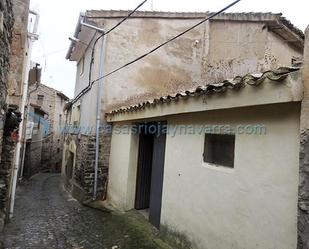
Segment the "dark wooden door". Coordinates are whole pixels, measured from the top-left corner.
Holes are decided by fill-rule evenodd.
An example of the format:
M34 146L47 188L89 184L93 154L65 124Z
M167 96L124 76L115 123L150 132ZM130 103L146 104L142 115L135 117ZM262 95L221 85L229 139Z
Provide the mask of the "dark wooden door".
M153 152L153 136L145 134L140 134L139 145L138 159L137 178L136 190L135 201L135 209L139 210L142 209L148 209L149 207L151 180L151 172Z
M150 223L159 229L160 227L161 210L162 198L163 183L164 169L165 154L166 136L165 134L163 134L154 137L153 156L152 164L151 185L150 201L149 218Z

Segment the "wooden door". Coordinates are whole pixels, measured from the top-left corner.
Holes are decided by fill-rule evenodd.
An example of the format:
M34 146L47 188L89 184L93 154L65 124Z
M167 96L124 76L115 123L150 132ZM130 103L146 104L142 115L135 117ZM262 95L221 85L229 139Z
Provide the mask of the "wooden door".
M150 223L159 229L160 227L161 210L162 198L163 183L164 169L165 156L166 138L166 134L162 134L154 137L153 154L152 166L151 183L150 202L149 219Z

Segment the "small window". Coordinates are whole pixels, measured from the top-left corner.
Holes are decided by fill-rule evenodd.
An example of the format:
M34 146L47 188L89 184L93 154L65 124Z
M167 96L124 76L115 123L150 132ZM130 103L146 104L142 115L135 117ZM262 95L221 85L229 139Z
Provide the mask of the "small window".
M227 167L234 168L234 159L235 139L235 135L225 134L205 134L204 152L203 157L205 162Z
M38 105L42 105L44 100L44 95L37 95L37 103Z
M84 70L85 64L84 66L85 62L84 58L83 56L79 62L79 66L78 64L80 72L80 76L82 76L84 74Z

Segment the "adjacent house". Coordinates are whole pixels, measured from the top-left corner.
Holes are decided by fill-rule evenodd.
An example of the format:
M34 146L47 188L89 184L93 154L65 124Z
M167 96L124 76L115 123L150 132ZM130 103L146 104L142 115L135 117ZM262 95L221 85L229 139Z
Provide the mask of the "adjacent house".
M67 57L77 63L75 99L67 108L67 125L77 129L69 129L65 143L62 173L74 196L82 200L96 196L96 191L111 204L123 211L134 209L141 210L155 227L180 235L198 248L297 248L297 235L300 248L308 248L307 195L308 179L303 172L307 155L303 150L307 143L307 124L304 120L307 100L307 72L293 66L302 59L304 48L304 34L280 14L266 13L225 13L218 16L143 59L93 84L93 80L118 68L193 25L211 13L138 12L99 42L92 53L94 39L117 23L127 15L127 11L88 11L81 15ZM309 57L306 44L305 65ZM89 84L91 89L80 95ZM98 121L101 129L97 131ZM97 151L100 156L97 163Z
M25 160L22 175L28 178L38 172L51 172L60 173L61 169L63 149L63 144L64 140L63 131L65 124L65 117L64 108L69 98L62 93L54 89L43 84L40 83L32 86L30 90L29 105L27 125L27 145L25 149Z
M299 172L300 116L300 108L303 95L303 88L301 72L294 68L283 68L258 74L248 74L213 84L206 84L195 89L177 93L123 108L117 109L107 115L108 121L113 122L114 129L112 138L109 170L108 201L125 212L131 209L145 210L151 223L158 228L163 228L178 234L184 234L198 248L296 248L297 236L297 212Z
M15 198L12 194L12 186L15 185L12 180L14 165L15 148L18 141L18 127L21 120L20 114L23 108L21 103L25 80L26 73L27 61L31 54L29 47L31 40L28 35L33 31L30 27L28 30L28 24L31 26L37 19L29 13L29 0L0 0L0 55L1 66L0 75L0 84L1 112L0 117L1 121L0 130L0 149L1 153L0 170L0 190L1 194L0 199L0 230L2 230L5 221L9 216L11 206L10 201Z
M7 137L3 135L5 134L4 128L6 117L6 112L7 86L7 82L10 66L10 57L12 34L12 30L14 22L12 4L10 1L5 1L1 0L0 19L2 23L0 26L0 59L1 63L0 68L0 110L1 108L0 117L0 232L3 228L5 219L7 211L7 205L8 193L10 174L10 170L5 164L4 166L5 157L10 156L6 152L5 147L6 142L3 140Z
M28 178L39 172L40 172L42 159L42 151L43 139L46 139L46 134L49 129L49 123L45 119L46 115L48 115L41 107L41 106L30 103L29 107L29 116L27 122L26 137L26 141L24 149L25 151L23 166L21 174L21 177L24 177Z

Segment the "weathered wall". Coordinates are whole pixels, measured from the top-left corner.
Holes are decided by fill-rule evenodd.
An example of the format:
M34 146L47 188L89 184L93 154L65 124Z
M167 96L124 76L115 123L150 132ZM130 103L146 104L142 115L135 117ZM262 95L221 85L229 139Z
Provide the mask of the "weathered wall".
M52 171L55 172L59 173L61 172L61 168L63 151L64 135L65 119L64 107L67 100L68 99L64 99L61 95L57 94L56 95L55 100L54 121L53 130L54 134L53 139L53 147L52 152L53 158Z
M291 65L291 56L301 56L300 52L287 45L285 41L277 38L266 29L263 22L239 21L215 21L210 23L206 23L186 34L180 38L140 61L108 77L102 81L104 85L102 101L103 105L101 116L101 124L105 123L104 116L105 112L121 106L126 106L165 95L185 90L224 78L225 79L236 75L255 72L278 67L280 65ZM148 18L130 18L117 28L117 32L113 32L108 35L105 41L103 71L107 73L137 57L156 46L195 24L202 19L194 18L184 18L180 17L174 18L146 17ZM80 106L80 134L95 134L96 102L98 87L98 81L89 92L85 94L73 108L77 108L78 103ZM83 58L78 62L76 76L75 97L89 82L89 70L92 42L86 51ZM114 17L108 18L90 19L107 30L123 19L114 12ZM99 78L101 49L101 40L97 45L92 76L92 80ZM100 16L100 11L88 11L87 15ZM105 156L109 154L109 145L107 143Z
M4 115L5 111L5 107L7 92L7 80L9 71L10 63L10 45L12 37L12 29L14 21L12 9L12 5L11 1L7 0L1 0L0 3L0 152L3 138L3 130L5 119ZM1 154L0 159L1 161Z
M190 89L194 87L248 73L254 73L276 68L283 65L291 67L291 60L293 56L300 57L302 52L293 48L285 41L267 29L263 21L256 22L246 21L213 20L200 26L132 65L104 79L104 103L107 111L162 96ZM160 18L148 17L146 18L131 18L117 28L117 32L110 33L106 40L104 72L107 73L121 66L143 54L156 46L197 23L200 19L188 18ZM121 19L113 18L91 19L99 26L107 30ZM86 14L100 16L100 12L90 12ZM94 77L99 75L97 70L93 73ZM96 65L100 60L96 59Z
M14 143L11 143L10 138L4 135L4 130L6 108L7 86L7 82L10 66L10 58L11 50L10 45L12 38L12 30L14 21L12 7L12 2L9 0L0 0L0 231L3 229L5 217L7 209L10 178L11 168L10 160L12 155L12 149L14 149Z
M101 187L100 192L103 194L100 194L103 200L106 199L107 195L107 189L109 170L109 160L111 145L111 140L112 134L108 132L101 132L100 135L99 162L100 173L99 178L99 184Z
M309 162L309 98L309 27L306 28L305 34L305 38L304 59L302 73L303 71L304 98L302 102L301 111L300 138L299 173L299 188L298 211L298 249L305 249L309 248Z
M250 249L279 248L296 248L297 238L297 212L299 133L299 119L300 103L290 103L264 106L212 111L201 113L171 116L166 118L170 127L178 125L214 125L227 124L233 127L240 124L263 124L266 128L266 134L236 134L234 169L212 166L203 162L204 133L175 134L167 134L166 153L164 174L161 224L173 231L186 234L199 248L246 248ZM108 199L125 211L134 208L138 139L130 134L113 134L110 164L110 178L108 190Z
M80 122L81 134L95 134L96 118L96 106L97 98L98 84L94 84L91 91L85 94L80 100L80 111L81 113L80 118ZM89 71L90 67L89 67L91 59L91 48L93 45L93 40L89 47L86 51L83 58L77 64L76 79L75 88L75 92L74 96L80 93L83 89L87 87L89 83ZM97 78L99 74L96 66L100 64L99 57L101 45L99 44L102 42L98 42L96 46L96 64L93 68L92 79L93 80ZM92 109L94 111L88 111Z
M70 182L68 188L71 189L74 197L81 201L89 200L93 197L94 179L95 146L95 135L78 135L68 134L65 141L66 145L64 147L65 151L64 152L65 154L63 158L64 160L62 170L62 174L66 182ZM101 141L105 143L100 145L99 149L100 153L100 156L98 174L97 197L101 199L105 199L107 185L108 169L108 162L109 156L105 153L109 153L109 145L107 149L105 146L109 144L110 134L102 134ZM76 155L73 165L72 173L73 175L72 179L69 179L67 172L69 166L70 168L69 155L70 151ZM74 153L72 150L70 144L72 144L72 140L74 145Z
M28 20L29 6L30 0L12 0L15 19L13 31L13 36L10 61L11 65L8 84L8 104L19 106L21 101L22 89L23 84L22 80L24 76L24 67L26 58L27 48L27 30Z
M23 176L25 178L29 178L39 172L41 168L42 145L42 141L36 141L32 143L30 142L29 141L26 145L26 154L25 156Z
M44 114L40 112L38 112L38 108L34 108L33 106L29 106L30 110L29 111L29 115L27 119L27 121L28 121L33 123L33 127L31 140L27 140L26 145L25 157L24 162L23 177L28 178L29 178L37 173L41 170L42 148L42 142L44 127L44 123L41 122L44 118Z
M204 47L204 33L209 32L207 26L203 25L186 34L180 39L165 46L153 54L117 73L105 79L104 97L106 111L110 110L120 106L125 106L177 91L181 89L187 89L192 88L195 84L202 85L201 76L201 64ZM107 73L137 57L196 23L196 19L176 19L172 21L168 19L144 18L138 19L130 19L118 28L117 32L112 32L106 42L106 52L104 72ZM116 24L120 19L108 19L103 21L106 29ZM200 42L195 45L195 41Z
M138 135L134 134L128 134L125 132L121 132L117 133L113 132L111 143L111 148L109 168L109 179L107 191L107 199L110 203L118 208L123 211L127 211L134 208L135 196L136 179L137 169L138 147ZM130 125L130 123L115 123L117 125L125 127L125 125Z
M187 234L201 248L295 248L297 239L297 205L299 134L299 104L287 104L250 108L242 110L214 112L202 116L198 114L186 117L175 117L168 120L170 125L189 124L193 122L200 124L230 124L234 126L240 124L263 124L266 128L266 135L256 135L236 134L234 168L230 170L223 167L214 167L202 162L204 134L172 137L168 135L167 140L162 210L161 222L171 229ZM179 200L181 200L181 208L179 208ZM189 155L183 151L190 151Z
M12 10L12 5L11 1L7 0L1 0L0 3L0 22L1 20L0 27L0 56L1 60L0 69L0 99L1 109L3 109L5 103L7 91L7 80L10 64L9 59L10 61L10 45L12 37L12 26L14 22Z
M209 39L209 46L205 48L202 60L202 79L206 82L215 82L227 79L240 75L244 75L248 73L260 72L264 72L271 69L276 69L280 66L291 66L291 61L294 56L302 56L301 52L293 48L286 42L281 39L275 34L271 32L265 27L265 23L261 22L252 23L240 22L216 21L211 21L209 36L205 40Z
M66 142L62 166L62 173L66 172L67 167L69 167L67 161L69 150L69 145L72 139L76 140L77 154L75 162L73 181L75 185L72 190L74 196L81 200L92 198L93 193L94 173L95 151L96 114L96 108L98 88L98 84L94 84L91 91L85 94L78 102L74 104L68 116L67 124L73 129L74 121L79 121L75 131L72 129L69 130L70 135ZM105 128L106 123L104 119L104 110L102 110L101 117L102 117L100 130L99 161L98 184L98 198L102 199L106 199L106 193L108 177L108 171L111 134L106 131ZM83 58L77 64L75 92L75 96L89 84L89 67L91 56L91 49L88 48ZM96 63L93 67L92 79L98 78L101 52L101 42L97 43L95 58ZM74 135L71 133L78 133L79 135ZM90 46L90 48L93 44L93 41ZM101 103L104 103L103 98ZM65 176L66 180L67 182L67 176ZM76 138L80 136L80 139Z
M33 90L30 95L30 103L34 105L39 106L42 110L46 112L44 123L42 123L43 140L41 144L41 152L42 156L40 160L40 170L44 172L56 172L60 173L61 169L63 144L64 139L62 131L62 127L64 126L65 122L64 108L67 98L63 94L58 92L58 91L43 84L39 84L39 87L32 86ZM43 101L38 101L38 95L44 96ZM38 146L34 145L35 149Z
M12 167L13 163L14 153L16 141L12 140L13 139L9 136L4 136L2 149L1 154L2 156L0 166L0 232L3 228L3 227L5 220L8 216L9 204L9 192L11 181Z

